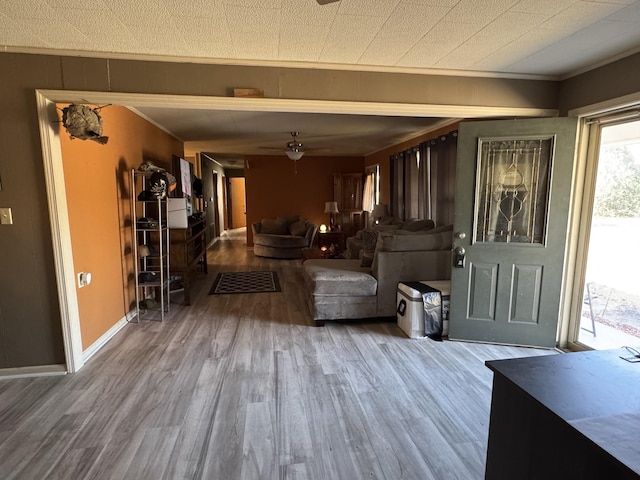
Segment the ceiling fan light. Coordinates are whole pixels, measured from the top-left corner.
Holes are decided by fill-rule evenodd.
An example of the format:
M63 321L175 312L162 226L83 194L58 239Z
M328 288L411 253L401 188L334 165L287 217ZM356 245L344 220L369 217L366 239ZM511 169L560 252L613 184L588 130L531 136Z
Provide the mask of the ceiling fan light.
M289 159L296 161L300 159L304 155L304 151L292 150L286 150L285 152Z

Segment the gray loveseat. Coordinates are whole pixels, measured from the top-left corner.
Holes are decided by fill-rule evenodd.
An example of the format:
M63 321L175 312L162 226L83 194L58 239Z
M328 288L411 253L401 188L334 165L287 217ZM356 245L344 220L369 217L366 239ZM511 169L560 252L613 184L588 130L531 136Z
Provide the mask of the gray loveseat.
M328 259L308 260L302 265L308 304L312 317L318 326L324 325L325 320L353 319L380 317L396 316L396 296L398 283L406 281L437 280L450 279L452 260L451 254L452 240L452 224L423 232L407 232L387 231L379 232L371 267L363 266L363 260L355 259L333 260Z
M255 256L289 259L296 259L302 257L302 249L312 247L318 229L317 225L296 216L297 217L291 217L272 219L264 219L260 222L256 222L252 224L254 251Z

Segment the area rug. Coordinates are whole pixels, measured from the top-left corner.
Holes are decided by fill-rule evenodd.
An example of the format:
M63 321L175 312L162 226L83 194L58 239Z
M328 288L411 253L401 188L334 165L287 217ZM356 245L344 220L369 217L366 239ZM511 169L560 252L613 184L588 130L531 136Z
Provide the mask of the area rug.
M251 293L280 292L281 290L277 272L271 271L253 271L249 272L223 272L218 274L209 293L210 295L217 294L242 294Z

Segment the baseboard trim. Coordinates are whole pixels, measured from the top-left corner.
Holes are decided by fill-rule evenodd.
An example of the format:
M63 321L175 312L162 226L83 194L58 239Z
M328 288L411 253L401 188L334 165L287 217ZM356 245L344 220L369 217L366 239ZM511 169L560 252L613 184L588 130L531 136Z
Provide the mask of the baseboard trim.
M114 336L123 328L127 325L132 318L136 315L135 311L131 311L117 322L108 330L91 345L83 351L83 359L85 363L94 355Z
M67 370L65 365L43 365L37 366L20 367L0 369L0 379L11 379L24 378L48 376L55 376L67 374Z

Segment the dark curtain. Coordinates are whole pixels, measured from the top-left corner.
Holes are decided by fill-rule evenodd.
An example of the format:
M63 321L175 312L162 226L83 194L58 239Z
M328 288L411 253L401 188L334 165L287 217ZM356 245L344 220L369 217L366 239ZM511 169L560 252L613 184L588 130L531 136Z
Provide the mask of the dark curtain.
M391 214L399 219L406 220L412 218L431 219L439 225L453 222L453 205L455 189L455 176L457 145L457 132L453 132L428 141L390 157L391 167Z
M404 186L405 182L404 165L404 152L401 152L390 157L391 183L391 187L390 214L395 217L400 219L404 219L404 205L405 207L404 194L405 189Z
M454 210L456 175L457 138L457 131L439 137L429 142L431 177L429 192L432 206L431 215L431 219L438 225L443 225L453 223L454 219Z

